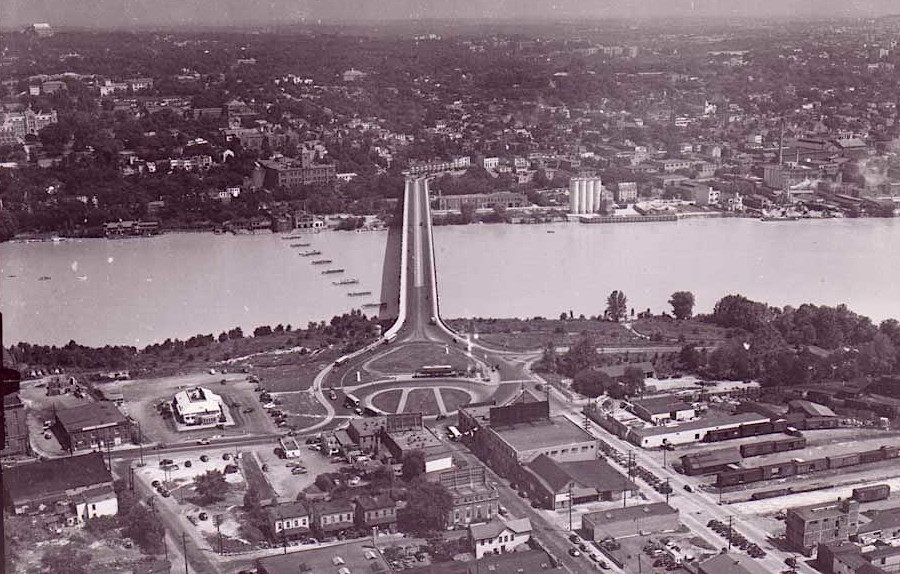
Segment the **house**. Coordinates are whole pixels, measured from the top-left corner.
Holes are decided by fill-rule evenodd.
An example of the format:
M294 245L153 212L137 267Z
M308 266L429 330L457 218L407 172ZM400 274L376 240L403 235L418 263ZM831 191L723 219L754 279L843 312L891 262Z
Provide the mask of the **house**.
M395 531L397 518L397 507L396 503L390 496L381 494L376 496L362 496L357 499L356 504L355 520L357 525L370 529L377 527L379 530L391 532Z
M310 513L307 507L301 501L276 504L265 508L267 518L268 534L271 539L279 541L287 540L308 534L310 530Z
M545 509L560 510L576 504L594 502L601 500L608 501L620 498L624 492L629 493L636 491L637 486L603 460L595 459L572 462L560 462L543 453L531 462L523 466L523 471L519 482L521 489L527 491L532 499Z
M320 537L334 534L352 527L354 524L354 505L351 501L334 500L332 501L321 501L314 504L312 510L312 530Z
M352 439L361 450L367 452L376 452L380 444L380 435L385 425L385 417L375 417L355 418L351 419L347 432L348 436Z
M132 423L118 409L113 402L92 402L80 406L57 410L55 414L55 423L53 428L57 435L63 447L70 452L121 445L125 441L130 441L132 436Z
M493 520L487 523L470 525L469 530L469 537L477 559L481 559L487 554L501 554L511 552L521 545L528 542L531 536L532 527L529 518L523 518L507 521Z
M101 453L91 453L85 455L61 458L14 466L4 470L4 480L3 484L5 501L15 514L38 514L57 517L60 522L73 525L83 523L85 519L101 516L114 516L118 510L117 498L113 489L113 479Z

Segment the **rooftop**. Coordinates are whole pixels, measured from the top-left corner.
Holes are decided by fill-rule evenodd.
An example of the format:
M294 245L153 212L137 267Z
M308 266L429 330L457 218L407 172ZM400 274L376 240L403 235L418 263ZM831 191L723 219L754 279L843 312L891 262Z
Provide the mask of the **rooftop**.
M497 555L488 555L480 560L467 562L455 561L437 563L427 566L405 570L404 574L532 574L548 572L554 572L550 557L544 552L538 549Z
M396 502L388 495L382 494L375 496L363 496L358 499L357 502L362 509L367 510L373 510L385 508L396 508Z
M666 414L673 411L690 409L694 408L677 397L672 395L665 395L663 396L650 398L633 402L636 407L639 407L651 414Z
M344 512L353 512L353 504L351 501L343 500L333 500L331 501L323 501L317 502L314 506L315 511L320 515Z
M107 402L92 402L79 406L56 410L56 416L67 433L71 433L101 427L123 424L127 422L125 417L114 404Z
M848 500L844 501L838 500L828 503L814 504L792 508L788 510L788 516L793 513L805 521L814 520L820 520L824 518L835 518L845 515L846 511L843 509L844 503L859 504L854 501Z
M354 428L355 432L360 436L371 436L377 434L382 427L383 429L385 422L385 417L373 417L355 418L350 421L350 426Z
M265 510L268 517L271 521L282 519L306 516L310 514L307 506L300 502L286 502L266 507Z
M390 438L404 453L409 450L425 450L426 456L438 450L443 451L448 450L445 444L428 428L419 429L387 433Z
M12 501L25 501L32 498L60 494L67 490L90 487L111 483L113 477L107 467L102 453L91 453L85 455L54 459L11 467L4 471L4 483Z
M739 463L742 459L739 448L734 447L727 448L688 454L681 457L683 464L689 464L695 467L703 467L718 466Z
M482 540L495 538L507 529L517 534L531 532L532 528L529 518L521 518L508 521L494 520L486 523L470 525L470 531L471 535L474 540Z
M871 521L865 524L860 524L858 530L858 534L864 534L881 530L885 528L892 528L900 526L900 507L895 507L880 511L873 517Z
M500 428L491 429L515 450L519 452L531 451L556 446L564 446L591 441L597 441L595 437L564 416L551 416L549 421L540 421L532 423L521 423Z
M768 422L770 418L754 413L742 413L731 415L716 415L706 416L700 419L677 425L651 426L633 429L634 432L644 437L668 434L674 432L682 432L686 431L710 429L715 427L738 426L736 425Z
M574 462L559 462L546 455L542 454L533 461L527 465L528 470L537 476L553 490L557 492L564 488L572 481L582 488L594 488L599 491L620 490L633 490L637 488L634 483L603 460L598 459Z
M623 521L632 521L642 517L665 516L678 513L678 510L662 502L622 508L618 508L588 513L583 516L595 524L612 523Z
M831 409L826 406L806 400L792 400L789 404L792 408L801 410L808 416L835 417L837 416Z
M726 553L717 555L700 564L700 571L706 574L752 574L751 571L741 564L741 560L732 555Z

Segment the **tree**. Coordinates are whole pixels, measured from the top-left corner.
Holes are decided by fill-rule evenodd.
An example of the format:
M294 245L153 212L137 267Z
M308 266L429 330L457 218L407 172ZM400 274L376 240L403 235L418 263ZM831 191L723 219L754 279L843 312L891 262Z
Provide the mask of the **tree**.
M476 208L474 204L466 202L462 204L460 208L461 216L463 223L468 224L474 222L476 218Z
M609 376L602 372L594 369L585 369L578 372L573 378L573 387L578 393L591 398L597 397L605 393L607 389L614 383Z
M625 318L627 313L627 298L623 291L615 290L610 293L607 299L606 316L613 321L618 322Z
M630 365L625 368L622 381L626 387L626 391L629 395L642 394L644 390L644 383L645 379L644 374L641 368L633 365Z
M70 544L65 546L48 549L41 558L41 563L50 574L87 574L89 565L91 561L91 555L88 553L75 548Z
M417 478L425 472L425 456L423 451L417 449L409 452L404 456L402 464L402 475L404 480L411 481Z
M398 515L398 526L401 531L418 535L422 535L428 532L443 530L453 506L452 496L442 484L423 480L417 480L412 484L407 493L406 506Z
M673 313L677 319L682 320L691 318L695 301L694 295L688 291L679 291L672 294L669 303L673 309Z
M157 554L163 551L163 539L165 530L159 519L142 504L136 502L124 518L125 526L123 530L123 536L133 539L145 554ZM120 505L120 513L123 511Z
M208 504L224 500L228 488L228 484L222 471L218 470L210 470L203 474L196 476L194 480L194 489L198 496L202 504Z

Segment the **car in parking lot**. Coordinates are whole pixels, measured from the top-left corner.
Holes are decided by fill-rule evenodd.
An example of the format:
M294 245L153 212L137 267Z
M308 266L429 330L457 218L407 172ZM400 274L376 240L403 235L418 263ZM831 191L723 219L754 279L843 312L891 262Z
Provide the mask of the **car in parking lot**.
M292 472L293 475L301 475L306 474L308 473L307 469L300 467L296 467L298 468L293 468L291 472Z
M192 462L190 460L186 460L184 463L184 465L186 468L190 468L192 466Z
M575 533L574 533L569 536L570 543L571 542L576 544L582 541L579 535Z
M208 462L209 458L208 456L204 454L199 457L201 462Z
M578 549L573 547L568 550L569 554L573 557L577 557L581 555L581 553Z
M684 485L684 490L687 492L691 493L693 492L693 488L689 485L685 484L687 485Z
M199 520L204 521L208 519L208 514L205 512L200 512L198 516Z
M161 484L162 483L158 480L154 480L151 482L151 486L154 488L158 488Z

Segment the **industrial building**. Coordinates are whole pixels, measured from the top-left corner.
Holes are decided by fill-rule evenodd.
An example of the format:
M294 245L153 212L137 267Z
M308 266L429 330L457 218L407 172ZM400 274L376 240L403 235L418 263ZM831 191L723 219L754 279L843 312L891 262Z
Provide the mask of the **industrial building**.
M442 195L437 198L437 209L442 210L461 211L463 205L471 205L476 209L490 209L500 206L504 208L519 208L529 205L526 195L522 193L509 191L500 191L492 193L451 195Z
M180 422L189 426L213 425L219 423L223 413L223 405L221 397L202 387L194 387L178 392L173 399L173 411Z
M900 571L900 547L890 545L864 549L850 542L842 541L818 544L816 551L816 563L821 571L827 574L887 574Z
M879 511L872 518L870 522L858 525L857 536L860 542L864 544L872 544L879 542L888 544L900 539L900 506Z
M518 403L504 407L495 407L490 410L490 427L480 428L475 434L475 449L483 459L498 472L509 477L519 476L519 465L525 465L543 454L559 462L571 462L597 459L598 441L594 436L564 416L550 416L547 400L528 403Z
M3 447L0 451L0 456L7 457L26 454L30 453L30 447L25 407L17 392L3 396L4 422L4 442Z
M692 419L697 415L693 406L684 402L674 395L664 395L662 396L634 401L632 409L635 414L644 420L653 424L657 425L673 421L686 421Z
M733 439L743 436L741 428L756 424L770 423L768 418L754 413L743 413L734 415L716 416L708 416L678 425L666 426L651 426L640 428L628 428L624 437L630 442L644 448L658 448L667 444L672 445L687 444L696 442L707 441L719 431L730 431L734 433Z
M582 533L586 539L598 541L608 538L616 539L636 535L650 535L659 533L676 531L680 528L679 511L665 503L660 502L650 504L605 510L585 514L582 518Z
M263 171L263 182L267 189L286 188L293 188L310 185L322 185L334 183L337 179L335 164L318 164L313 161L314 154L307 153L305 149L300 159L284 158L273 160L262 160L258 163Z
M596 459L573 462L560 462L542 453L531 462L523 466L520 475L520 488L528 493L530 498L544 508L554 510L566 509L570 505L618 499L625 493L635 493L639 487L611 466L604 460Z
M600 177L575 177L570 180L569 194L570 204L570 209L569 213L574 215L591 214L601 211L603 200L603 191L602 182Z
M55 423L53 428L59 439L62 446L70 452L118 446L132 439L132 423L110 402L92 402L80 406L57 410L55 414Z
M850 499L838 501L828 503L808 505L789 509L786 518L786 539L791 546L807 555L819 544L838 541L845 541L851 536L856 535L858 527L859 502Z

